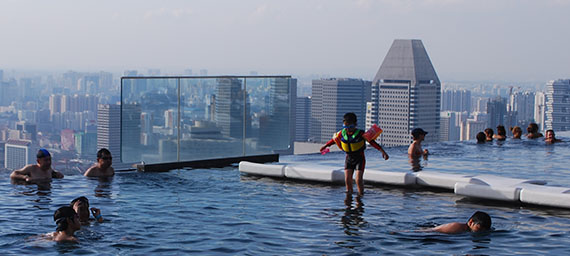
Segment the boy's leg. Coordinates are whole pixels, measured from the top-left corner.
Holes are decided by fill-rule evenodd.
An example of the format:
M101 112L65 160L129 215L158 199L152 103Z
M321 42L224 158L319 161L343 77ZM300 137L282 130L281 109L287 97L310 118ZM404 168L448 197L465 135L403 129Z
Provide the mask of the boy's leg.
M359 196L364 194L363 175L364 171L362 170L356 170L356 182Z
M353 177L354 171L353 169L346 169L345 172L345 180L346 192L352 194L353 190L353 184L352 186L353 181Z

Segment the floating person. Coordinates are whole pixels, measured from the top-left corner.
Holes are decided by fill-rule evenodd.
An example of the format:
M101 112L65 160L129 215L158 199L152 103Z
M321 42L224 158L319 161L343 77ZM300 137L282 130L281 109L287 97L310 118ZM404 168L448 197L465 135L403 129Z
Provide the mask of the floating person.
M115 172L114 173L114 168L110 165L112 165L112 158L111 153L108 149L104 148L101 148L97 153L97 163L88 169L84 174L84 176L91 177L107 177L114 176Z
M103 217L102 217L100 209L94 207L90 208L89 207L89 201L86 197L82 196L72 200L70 204L70 207L72 207L78 215L81 223L83 225L87 225L91 219L90 218L90 212L92 213L94 218L93 219L100 223L103 222Z
M484 132L479 132L479 134L478 132L476 136L477 142L477 144L484 144L486 142L486 138L487 138Z
M328 147L335 144L346 153L345 168L345 184L347 193L352 194L353 190L353 174L356 169L356 181L358 192L360 195L364 194L363 175L365 168L365 157L364 150L366 146L363 136L364 131L356 128L357 120L356 114L352 113L346 113L343 117L343 129L335 134L331 140L321 147L320 151L323 152ZM377 144L375 140L370 140L368 143L381 152L384 159L388 161L389 157L381 146Z
M538 131L538 125L535 123L530 123L528 127L527 128L527 138L531 139L535 139L538 138L543 137L543 134Z
M490 230L492 224L491 217L486 213L481 211L477 211L472 215L466 223L455 222L444 224L424 231L430 231L450 234L454 234L466 232L481 232Z
M498 139L496 140L502 141L506 140L506 130L504 126L503 125L499 125L495 128L497 128L497 134L492 136L494 137L492 138Z
M425 135L429 133L420 128L416 128L412 130L411 134L413 138L413 142L410 145L408 149L408 156L411 158L416 158L422 156L426 158L429 153L430 152L426 149L423 150L421 146L421 142L425 139Z
M513 126L515 127L511 127L510 129L513 135L513 139L521 139L522 133L522 129L518 126Z
M550 129L545 132L546 136L545 137L545 142L549 144L557 142L561 142L561 140L556 138L555 135L554 131L551 129Z
M78 239L74 235L75 231L79 230L81 226L80 220L78 215L73 208L68 206L64 206L56 210L54 214L54 220L57 226L56 231L51 234L52 239L57 242L73 242L77 243Z
M486 136L486 141L493 141L493 138L494 132L492 128L486 128L484 131L484 132Z
M21 169L13 171L10 176L11 179L17 180L21 180L32 183L45 181L49 181L53 178L62 178L65 176L63 174L52 169L51 164L51 154L45 149L40 149L37 153L36 158L37 164L32 164L28 165Z

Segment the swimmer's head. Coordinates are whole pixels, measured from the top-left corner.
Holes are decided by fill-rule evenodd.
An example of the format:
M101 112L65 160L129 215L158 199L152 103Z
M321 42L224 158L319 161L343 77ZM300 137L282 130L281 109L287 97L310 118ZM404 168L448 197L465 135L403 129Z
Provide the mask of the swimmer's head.
M65 207L61 207L55 211L53 218L56 223L57 227L56 226L56 231L62 231L66 230L70 228L75 231L79 229L80 227L80 222L79 217L73 208L68 206L63 206Z
M485 143L486 139L486 137L485 133L481 132L479 132L479 134L478 132L476 136L477 142L478 143Z
M350 113L346 113L343 117L343 124L347 126L352 125L356 125L357 123L357 117L355 113L349 112Z
M476 211L470 218L467 223L472 232L478 232L490 230L492 223L491 218L487 213L480 211Z
M51 168L51 155L48 150L41 148L43 149L38 150L36 157L37 157L37 162L41 169L45 170L49 170L47 169Z
M81 222L87 222L89 219L90 214L89 209L89 201L86 197L82 196L71 201L70 205L73 209L79 216Z

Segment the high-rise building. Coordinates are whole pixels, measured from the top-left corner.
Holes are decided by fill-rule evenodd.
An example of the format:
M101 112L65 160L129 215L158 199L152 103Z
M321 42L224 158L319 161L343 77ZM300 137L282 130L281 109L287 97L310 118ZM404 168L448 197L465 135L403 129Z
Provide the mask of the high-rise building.
M369 124L377 123L384 131L379 138L381 143L388 146L409 145L412 141L410 133L414 128L421 128L428 132L425 142L434 142L439 140L440 118L441 83L430 60L421 40L395 40L387 54L372 83L372 112L378 115L372 115Z
M63 96L58 94L51 94L49 98L49 105L50 115L53 115L57 113L62 113L63 100Z
M299 141L304 142L308 141L309 137L310 125L311 103L311 95L306 97L298 97L296 101L296 113L295 130L296 134L295 141Z
M336 132L342 129L342 121L345 113L352 112L357 115L357 126L361 128L365 128L366 114L366 103L369 98L370 92L370 81L366 81L361 79L343 78L329 78L329 79L312 80L311 121L310 138L316 142L325 142L331 139Z
M75 139L74 135L75 133L73 130L69 129L62 129L60 133L61 148L68 151L75 150Z
M25 166L25 165L33 163L35 160L34 156L34 152L31 141L23 140L9 140L5 142L4 155L4 167L12 170L19 169Z
M497 97L489 100L487 104L487 122L488 128L490 128L494 129L499 125L505 125L505 116L507 113L506 104L506 100L499 96Z
M120 162L121 156L121 106L119 105L100 104L98 107L97 122L97 150L102 148L106 148L109 150L116 160L114 161Z
M279 152L282 154L292 154L294 149L295 127L295 118L296 114L291 107L295 106L296 96L297 79L285 78L273 78L269 80L269 96L265 111L266 117L264 121L260 118L259 140L262 145L270 147L274 152Z
M137 162L140 161L142 152L140 147L141 143L141 111L142 113L141 105L137 104L123 104L121 110L122 111L121 116L121 157L121 161L125 163Z
M536 92L535 96L534 113L534 119L536 123L537 123L539 127L539 131L544 131L545 129L545 116L546 118L545 112L546 104L545 106L546 98L545 93L543 92Z
M460 112L445 111L441 112L440 141L459 141L461 138L461 125L468 115L468 112Z
M505 125L508 129L508 127L517 125L518 126L523 127L527 126L530 122L535 122L534 115L535 93L527 91L525 92L516 92L510 94L508 103L507 108L507 113L513 113L508 117L512 116L512 120L505 120Z
M218 126L222 129L222 133L224 136L241 139L244 137L246 131L250 131L251 129L250 104L247 98L247 92L242 87L242 80L233 78L220 78L216 80L215 120Z
M471 91L467 90L444 90L442 96L441 101L442 107L441 111L466 112L464 111L471 112Z
M33 143L37 141L37 128L36 124L24 121L21 121L16 123L16 129L20 131L21 131L22 137L28 137L30 138L26 140L30 140Z
M551 129L555 131L565 131L570 130L570 79L550 80L546 85L546 118L545 122L546 130Z
M92 133L78 132L74 134L75 143L75 147L80 158L84 159L88 159L92 160L96 158L97 146L97 133Z

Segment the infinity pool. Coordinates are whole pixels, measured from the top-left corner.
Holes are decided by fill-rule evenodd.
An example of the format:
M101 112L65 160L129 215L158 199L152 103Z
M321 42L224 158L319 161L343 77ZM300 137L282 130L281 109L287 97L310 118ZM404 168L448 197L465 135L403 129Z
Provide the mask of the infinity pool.
M112 179L89 179L69 172L64 180L54 180L50 187L9 184L9 173L1 173L0 200L0 251L4 254L36 254L157 255L178 255L182 254L213 255L362 255L372 254L412 255L487 254L491 255L536 254L566 255L570 253L570 210L532 207L468 199L449 192L420 190L366 185L366 194L361 198L345 197L344 186L271 179L241 175L235 166L219 169L178 170L164 173L144 173L130 172L120 173ZM479 145L469 142L439 143L426 146L432 153L429 160L421 163L423 169L461 173L488 173L519 178L538 178L547 180L550 185L570 186L570 142L547 146L541 141L522 140ZM68 204L72 199L82 195L88 196L93 207L100 207L106 222L85 227L75 234L82 241L78 244L62 244L41 240L36 236L54 231L53 212L60 206ZM486 211L492 216L494 231L487 234L473 234L449 235L414 231L453 221L465 221L476 210ZM367 150L367 167L390 171L412 171L406 155L406 147L387 148L391 160L384 161L376 150ZM344 157L343 153L330 153L326 155L282 156L284 162L310 161L342 168Z

